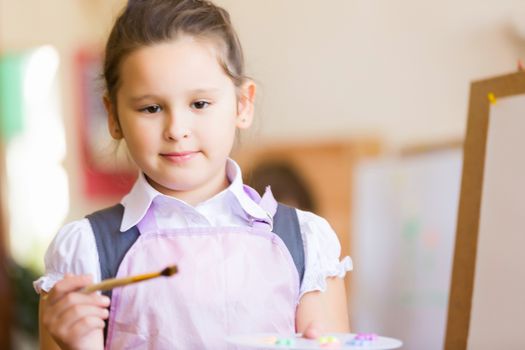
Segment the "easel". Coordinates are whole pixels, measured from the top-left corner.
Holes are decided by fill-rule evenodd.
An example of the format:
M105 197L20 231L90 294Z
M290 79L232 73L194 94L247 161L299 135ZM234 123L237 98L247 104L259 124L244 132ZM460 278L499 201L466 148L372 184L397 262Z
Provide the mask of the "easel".
M470 97L467 130L464 148L463 173L458 217L456 241L449 301L447 326L445 342L445 350L467 349L469 342L469 333L472 322L471 317L472 311L475 280L476 260L480 258L478 252L482 197L487 150L490 121L491 104L497 103L497 99L525 94L525 72L520 72L472 83ZM502 320L494 319L493 322L508 322L508 320ZM486 332L493 332L491 328Z

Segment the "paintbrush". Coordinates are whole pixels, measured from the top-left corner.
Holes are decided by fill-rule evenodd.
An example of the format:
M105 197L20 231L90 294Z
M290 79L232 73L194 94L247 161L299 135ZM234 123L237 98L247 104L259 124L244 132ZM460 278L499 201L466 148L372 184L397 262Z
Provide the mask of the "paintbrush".
M176 265L171 265L158 272L149 273L133 276L121 278L112 278L104 280L99 283L87 286L81 289L80 292L85 293L91 293L97 291L104 291L134 283L135 283L162 276L168 277L173 275L177 273L178 269Z

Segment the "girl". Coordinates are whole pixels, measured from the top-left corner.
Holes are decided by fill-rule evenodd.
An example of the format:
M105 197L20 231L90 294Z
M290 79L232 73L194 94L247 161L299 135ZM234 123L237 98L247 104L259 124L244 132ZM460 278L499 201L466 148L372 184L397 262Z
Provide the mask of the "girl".
M114 25L107 43L104 70L107 91L104 100L108 115L109 131L114 139L125 141L131 156L140 169L138 180L120 204L64 226L49 247L45 257L46 273L34 285L40 294L41 348L85 349L120 348L188 349L223 349L228 347L224 336L259 332L302 333L314 338L322 331L349 332L343 277L352 266L349 257L339 261L340 247L335 234L325 220L311 213L285 207L276 203L269 190L261 197L253 190L243 185L241 171L235 162L228 158L238 129L246 129L252 124L256 85L244 76L242 51L226 11L207 1L195 0L144 0L130 1ZM158 270L173 264L178 264L179 273L173 277L154 280L114 290L110 296L77 292L83 287L109 277L119 277Z

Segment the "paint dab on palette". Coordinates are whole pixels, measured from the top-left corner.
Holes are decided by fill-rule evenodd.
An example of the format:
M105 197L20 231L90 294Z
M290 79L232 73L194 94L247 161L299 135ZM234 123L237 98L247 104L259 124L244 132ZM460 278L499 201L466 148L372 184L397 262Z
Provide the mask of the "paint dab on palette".
M311 350L315 349L320 350L329 349L352 350L356 349L379 350L395 349L402 346L402 341L393 338L381 337L374 333L339 333L329 334L322 336L317 339L306 339L301 337L301 334L290 335L267 333L262 334L242 335L227 337L227 342L247 348L262 349L277 349L300 350Z

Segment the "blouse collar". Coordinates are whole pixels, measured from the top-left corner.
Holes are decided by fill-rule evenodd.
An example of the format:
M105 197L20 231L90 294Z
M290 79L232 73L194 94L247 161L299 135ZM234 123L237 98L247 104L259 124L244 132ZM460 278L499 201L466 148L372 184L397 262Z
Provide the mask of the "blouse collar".
M150 185L141 171L131 191L122 199L121 203L124 207L124 212L120 228L120 232L124 232L136 225L142 220L155 199L159 197L165 200L173 201L185 207L192 206L187 203L177 198L162 194ZM238 164L233 160L229 158L226 165L226 173L230 184L226 189L215 195L206 201L222 200L220 198L233 197L238 202L243 210L252 218L265 221L271 220L271 215L266 211L260 207L256 201L260 200L259 196L255 194L253 190L247 188L243 183L241 170ZM224 196L225 192L230 192L234 196Z

